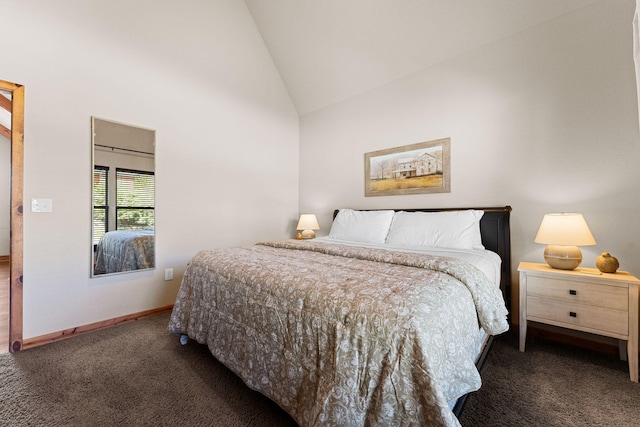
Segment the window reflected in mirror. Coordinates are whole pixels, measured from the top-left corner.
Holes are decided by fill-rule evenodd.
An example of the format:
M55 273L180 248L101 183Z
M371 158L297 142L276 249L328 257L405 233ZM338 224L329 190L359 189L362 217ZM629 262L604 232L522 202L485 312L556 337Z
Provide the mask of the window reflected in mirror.
M155 131L147 129L92 117L93 174L92 178L92 276L137 271L155 268Z

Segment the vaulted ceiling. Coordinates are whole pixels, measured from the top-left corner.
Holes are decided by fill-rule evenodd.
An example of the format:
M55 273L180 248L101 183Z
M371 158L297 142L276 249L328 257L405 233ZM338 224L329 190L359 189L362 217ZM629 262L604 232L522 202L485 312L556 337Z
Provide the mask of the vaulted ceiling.
M600 0L245 0L268 49L300 115L308 113L354 96L429 67L440 62L491 43L589 5Z

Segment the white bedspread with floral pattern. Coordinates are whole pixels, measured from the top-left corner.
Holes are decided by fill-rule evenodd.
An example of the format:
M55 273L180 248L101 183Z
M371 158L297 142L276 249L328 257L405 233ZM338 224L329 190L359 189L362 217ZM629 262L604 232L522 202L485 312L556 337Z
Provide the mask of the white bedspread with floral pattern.
M343 426L460 425L447 403L480 387L481 381L474 362L474 338L480 325L490 334L500 334L508 329L507 312L501 293L479 270L466 262L450 258L308 241L287 240L246 247L202 251L190 260L170 319L169 332L186 335L200 343L207 344L212 354L240 376L248 386L268 396L282 407L302 426Z
M140 230L116 230L105 233L97 245L95 274L113 273L143 269L153 268L155 263L155 246L154 239L155 233L153 229L142 229Z

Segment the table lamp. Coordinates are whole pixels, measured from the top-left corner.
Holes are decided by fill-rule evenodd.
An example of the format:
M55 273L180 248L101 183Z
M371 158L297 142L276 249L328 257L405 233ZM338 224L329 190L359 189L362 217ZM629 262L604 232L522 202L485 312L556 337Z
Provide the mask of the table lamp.
M582 260L582 254L578 246L591 245L596 245L595 240L582 214L578 213L552 213L544 216L534 242L538 243L547 244L544 253L544 259L552 268L567 270L572 270L578 267Z
M300 239L312 239L316 237L314 230L319 230L320 228L315 215L313 214L302 214L297 225L297 230L304 230L300 234Z

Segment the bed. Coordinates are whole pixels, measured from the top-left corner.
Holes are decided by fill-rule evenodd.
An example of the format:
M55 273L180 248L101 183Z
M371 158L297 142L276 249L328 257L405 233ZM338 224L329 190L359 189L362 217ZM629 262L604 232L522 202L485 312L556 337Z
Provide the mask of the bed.
M116 230L105 233L97 244L96 253L96 260L94 270L94 274L107 274L127 271L154 268L155 250L154 238L155 234L153 228L147 228L136 230Z
M201 251L188 263L170 320L169 331L207 345L212 354L242 378L247 385L275 401L302 426L337 425L433 425L454 426L467 395L482 385L478 370L493 336L508 330L510 270L509 206L496 208L356 211L344 208L337 212L328 237L305 241L289 240L260 243L252 246Z

